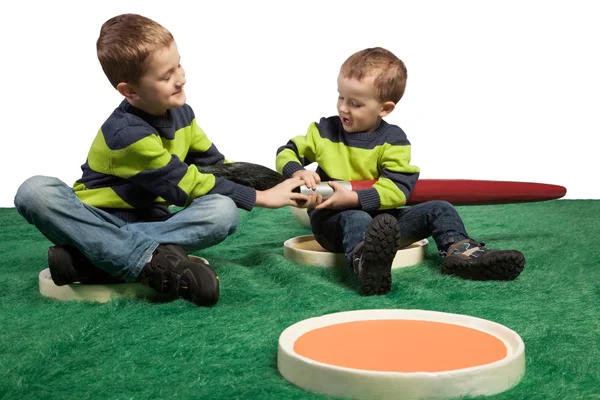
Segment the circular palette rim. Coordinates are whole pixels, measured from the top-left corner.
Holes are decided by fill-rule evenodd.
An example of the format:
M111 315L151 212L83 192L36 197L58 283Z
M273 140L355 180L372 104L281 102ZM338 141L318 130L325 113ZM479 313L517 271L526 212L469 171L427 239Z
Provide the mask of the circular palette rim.
M347 266L344 254L340 253L335 253L305 249L294 247L299 244L313 241L316 243L314 235L303 235L291 238L284 242L284 257L292 261L297 264L305 264L324 267L328 267ZM403 248L398 250L392 263L392 269L404 268L423 262L429 243L427 239L423 239Z
M500 393L518 385L525 372L525 345L517 333L503 325L487 320L466 315L423 310L377 309L340 312L307 319L291 325L283 331L279 338L278 355L278 367L282 376L292 383L306 390L327 395L359 399L402 399L406 398L441 399L452 397L490 395ZM507 347L507 356L500 360L487 364L460 369L438 372L404 372L367 370L344 367L322 363L295 353L294 344L298 338L310 330L346 322L383 319L421 320L454 324L478 330L492 335L500 339Z
M52 279L49 267L39 272L38 280L40 294L46 297L61 301L88 301L101 303L105 303L118 298L150 298L159 299L166 296L157 292L148 286L137 283L97 284L83 284L75 283L61 286L57 286ZM202 261L208 264L208 261L204 258L192 255L187 255L190 260Z

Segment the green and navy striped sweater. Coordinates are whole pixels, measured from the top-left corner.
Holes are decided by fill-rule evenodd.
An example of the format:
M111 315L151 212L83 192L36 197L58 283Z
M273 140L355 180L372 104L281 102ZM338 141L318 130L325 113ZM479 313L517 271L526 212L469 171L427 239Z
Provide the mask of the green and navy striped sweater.
M187 206L194 198L209 194L220 194L230 197L240 209L252 210L256 199L256 190L212 175L200 173L195 165L210 165L224 162L225 158L196 123L193 111L189 105L170 110L162 117L154 116L134 107L124 100L105 122L95 137L86 161L82 166L83 175L74 185L74 192L82 202L105 210L119 216L131 214L161 205Z
M291 177L294 172L313 162L318 164L317 172L323 181L336 180L378 180L371 189L357 191L361 209L369 211L397 208L405 204L419 176L419 168L410 164L411 148L405 133L398 127L383 121L377 129L370 133L349 133L344 130L339 116L322 118L319 123L311 123L306 135L295 137L277 150L276 169L286 177Z

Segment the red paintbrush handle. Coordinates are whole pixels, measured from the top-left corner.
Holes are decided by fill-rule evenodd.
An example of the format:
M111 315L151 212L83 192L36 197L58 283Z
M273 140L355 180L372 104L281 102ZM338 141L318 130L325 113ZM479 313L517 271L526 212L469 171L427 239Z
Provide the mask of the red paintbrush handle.
M444 200L456 205L507 204L512 203L546 201L561 198L566 194L566 188L558 185L526 182L479 180L438 179L421 179L416 184L406 204L416 204L431 200Z
M477 180L445 179L420 179L415 186L406 204L409 205L421 203L432 200L444 200L456 205L506 204L511 203L544 201L561 198L566 194L566 190L563 186L548 184L524 182ZM351 190L364 190L372 187L376 180L359 180L355 181L336 181ZM316 192L326 197L332 194L333 190L326 181L317 186ZM312 190L302 186L301 191L305 194L313 194Z

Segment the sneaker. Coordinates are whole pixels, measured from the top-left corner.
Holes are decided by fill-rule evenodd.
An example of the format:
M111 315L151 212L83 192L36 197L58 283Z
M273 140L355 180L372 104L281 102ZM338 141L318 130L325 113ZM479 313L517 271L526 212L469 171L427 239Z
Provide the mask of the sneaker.
M454 274L464 278L476 280L513 280L521 273L524 268L525 260L524 255L520 252L516 250L493 250L486 248L484 243L478 243L470 239L466 239L451 245L443 262L441 269L443 274Z
M140 281L160 293L167 293L170 299L181 297L197 305L204 306L213 305L218 301L220 293L218 276L213 269L201 260L195 261L189 260L186 253L179 245L159 245L153 254L152 260L145 265L139 278Z
M52 279L57 286L62 286L77 282L85 284L107 284L124 283L122 279L112 276L105 271L97 267L90 261L75 247L65 245L63 246L53 246L48 249L48 265Z
M396 218L388 214L380 214L373 219L365 234L365 240L357 245L352 256L352 262L353 270L359 278L362 292L366 295L382 295L388 293L391 289L391 268L393 260L400 245L400 232Z

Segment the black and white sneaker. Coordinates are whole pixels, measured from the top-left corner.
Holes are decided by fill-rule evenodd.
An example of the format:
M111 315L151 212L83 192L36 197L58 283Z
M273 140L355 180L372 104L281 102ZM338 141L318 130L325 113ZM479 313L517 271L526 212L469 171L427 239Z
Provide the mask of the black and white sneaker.
M442 264L441 271L445 274L453 274L467 279L480 280L513 280L523 271L525 262L524 256L520 251L514 250L493 250L486 248L484 243L478 243L470 239L466 239L453 244L449 248Z

